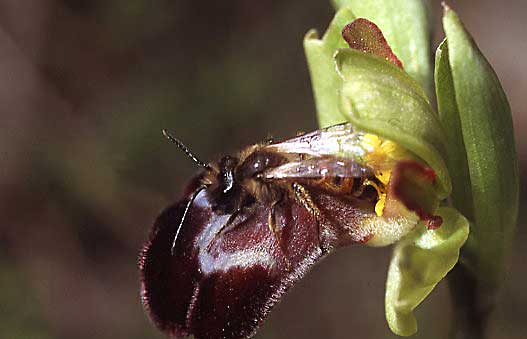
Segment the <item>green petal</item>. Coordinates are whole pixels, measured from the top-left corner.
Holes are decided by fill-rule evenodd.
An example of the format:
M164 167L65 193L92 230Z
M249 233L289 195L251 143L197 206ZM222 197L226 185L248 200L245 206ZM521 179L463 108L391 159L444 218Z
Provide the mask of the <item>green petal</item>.
M320 128L331 126L346 121L345 117L340 113L338 102L338 92L342 85L342 80L336 72L333 57L334 53L340 48L348 46L341 35L342 29L355 18L350 9L343 8L337 12L322 39L319 39L316 30L310 30L306 35L304 39L304 48L310 72L317 113Z
M466 153L461 130L461 125L455 97L455 93L451 71L448 59L448 47L445 39L440 45L436 51L435 74L436 93L439 116L447 137L447 165L452 181L452 201L455 207L468 219L473 220L472 198Z
M378 25L395 54L401 60L406 71L412 77L425 89L428 95L432 95L432 74L430 50L430 28L428 20L429 14L423 0L332 0L336 8L341 8L345 6L351 9L357 18L365 18L373 22Z
M388 44L382 32L376 24L366 19L360 18L355 20L351 23L345 26L342 32L342 36L348 44L350 48L363 51L364 52L376 55L392 63L402 69L404 69L402 63L393 52L391 48Z
M466 151L473 203L473 209L475 225L463 255L469 260L469 266L473 268L481 279L491 286L497 286L502 278L504 271L504 257L510 245L512 233L516 223L518 208L519 189L518 172L510 107L505 94L493 69L482 54L454 11L446 7L443 19L443 23L448 42L448 57L455 97L448 99L456 104Z
M458 212L454 208L439 208L438 213L443 219L443 225L435 230L428 230L423 225L419 225L411 234L395 245L393 256L389 267L386 290L385 305L386 316L390 329L398 335L407 336L414 334L417 330L416 320L412 311L422 302L435 286L454 266L458 260L459 250L468 237L469 229L468 221Z
M348 121L360 130L372 133L393 141L404 147L418 156L434 169L438 177L437 194L440 199L446 198L451 190L450 179L443 158L446 152L445 141L446 137L437 116L420 86L401 69L379 57L356 50L348 49L338 50L335 57L337 68L344 82L341 93L341 110L345 115Z

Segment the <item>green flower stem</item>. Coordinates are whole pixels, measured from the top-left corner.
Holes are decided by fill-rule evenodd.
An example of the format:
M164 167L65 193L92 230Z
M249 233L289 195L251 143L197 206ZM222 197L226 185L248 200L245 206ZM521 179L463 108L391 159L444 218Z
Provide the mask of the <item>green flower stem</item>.
M447 276L452 303L452 321L450 339L481 339L485 338L486 329L488 324L488 320L496 303L494 291L481 283L473 272L465 265L459 262Z

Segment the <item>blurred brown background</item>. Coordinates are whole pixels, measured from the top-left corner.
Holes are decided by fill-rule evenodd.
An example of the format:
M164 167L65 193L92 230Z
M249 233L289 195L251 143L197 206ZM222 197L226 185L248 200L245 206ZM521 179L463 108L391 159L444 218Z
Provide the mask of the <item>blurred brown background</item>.
M310 84L302 48L302 37L311 26L323 31L334 13L328 0L255 1L129 0L0 0L0 211L0 338L162 338L144 316L138 297L137 253L158 210L178 197L181 187L197 168L159 133L163 127L171 129L206 161L266 138L269 133L278 138L317 128ZM256 336L260 338L394 338L384 321L384 282L391 249L353 248L343 249L318 266L285 297ZM522 131L527 127L527 68L524 61L527 52L526 25L527 2L520 0L494 1L451 1L500 76L512 106L522 175L527 169L527 148ZM523 267L527 257L524 195L510 272L491 329L491 338L526 338L527 330L525 319L527 273ZM445 338L451 312L446 286L443 282L417 311L420 328L417 338ZM439 1L432 1L433 13L440 15ZM436 15L436 43L442 34Z

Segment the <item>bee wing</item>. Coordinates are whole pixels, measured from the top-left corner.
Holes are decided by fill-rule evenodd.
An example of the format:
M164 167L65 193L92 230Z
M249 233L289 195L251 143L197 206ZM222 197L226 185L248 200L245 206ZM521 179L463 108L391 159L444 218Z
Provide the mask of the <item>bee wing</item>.
M346 159L340 159L333 157L316 157L298 161L292 161L268 170L263 173L263 178L269 180L284 179L282 180L293 179L317 179L331 177L349 178L352 177L365 177L373 175L373 170L369 167L360 164L352 160Z
M359 142L363 134L359 132L355 132L350 123L345 123L314 131L307 134L276 143L265 146L266 150L289 154L293 153L302 154L319 157L328 155L341 157L345 158L360 159L366 152Z

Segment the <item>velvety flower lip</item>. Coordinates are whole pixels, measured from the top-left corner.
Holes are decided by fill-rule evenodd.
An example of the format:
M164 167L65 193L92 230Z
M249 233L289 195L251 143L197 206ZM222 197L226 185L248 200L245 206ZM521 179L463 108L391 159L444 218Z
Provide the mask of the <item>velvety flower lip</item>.
M198 339L225 338L247 338L252 336L274 306L291 287L308 272L311 267L338 248L360 243L382 242L386 245L403 237L418 225L418 218L393 198L388 188L384 215L377 215L374 208L376 201L370 193L360 197L347 197L311 187L313 201L320 210L323 221L319 226L313 214L293 199L286 198L275 210L277 237L268 229L270 206L258 205L248 218L235 218L228 231L220 231L232 214L224 214L215 209L215 198L208 189L198 193L188 211L184 212L191 194L200 180L193 179L181 200L163 211L156 221L140 255L141 289L141 299L145 309L156 326L168 334L178 336L193 335ZM179 236L173 256L171 249L173 235L182 217L186 212L186 224ZM407 178L398 174L397 168L389 186L396 190ZM403 185L413 192L417 186L412 182ZM410 160L407 166L426 169ZM403 171L406 165L395 166ZM407 192L403 191L402 196L406 197Z

